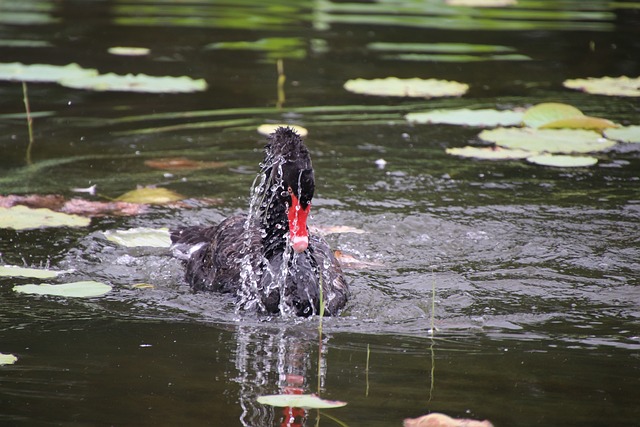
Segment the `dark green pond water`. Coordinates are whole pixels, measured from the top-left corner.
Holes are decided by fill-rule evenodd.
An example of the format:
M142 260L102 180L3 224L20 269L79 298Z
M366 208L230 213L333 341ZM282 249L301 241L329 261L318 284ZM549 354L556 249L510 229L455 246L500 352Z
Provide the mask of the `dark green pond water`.
M444 149L477 143L479 129L442 125L411 125L402 118L407 112L443 108L513 108L549 101L571 103L587 114L626 124L640 124L640 98L606 97L563 89L563 79L640 74L640 12L639 3L594 1L519 1L517 7L493 9L453 8L439 1L237 1L233 2L55 1L0 2L0 61L62 65L73 63L105 73L187 76L206 79L209 90L187 94L151 94L78 90L51 83L28 83L28 95L34 118L33 165L24 162L28 138L21 83L0 81L0 195L56 194L105 201L71 189L95 185L101 197L116 197L140 185L160 185L191 198L220 198L220 204L181 208L157 207L140 216L94 218L88 228L59 228L22 231L0 228L0 263L76 270L60 281L99 280L115 288L102 298L74 299L29 296L13 292L13 286L34 280L0 277L0 352L18 356L16 364L0 366L0 425L140 426L145 425L284 426L283 411L256 403L257 395L281 393L293 382L306 392L349 403L345 408L306 412L299 425L400 426L403 419L437 411L456 417L491 420L496 426L635 425L640 415L640 149L628 144L597 155L598 166L574 169L549 168L518 161L472 161L446 155ZM341 316L324 320L321 346L318 337L318 319L263 318L238 312L226 296L191 293L182 280L182 267L165 249L126 249L106 241L102 231L135 227L164 227L213 222L246 209L264 139L254 129L264 122L290 122L306 126L317 178L312 226L352 226L365 232L328 235L331 246L370 264L346 269L353 295ZM391 76L458 80L471 85L466 96L431 100L369 97L350 93L341 88L347 79ZM404 52L377 49L381 43L456 43L507 46L506 53L466 52L472 57L399 55ZM167 172L146 167L145 160L178 156L226 163L218 169ZM106 51L113 46L149 47L151 54L139 57L114 56ZM286 99L278 109L276 59L283 59ZM153 283L154 289L131 289L134 283ZM374 163L381 158L387 162L383 170Z

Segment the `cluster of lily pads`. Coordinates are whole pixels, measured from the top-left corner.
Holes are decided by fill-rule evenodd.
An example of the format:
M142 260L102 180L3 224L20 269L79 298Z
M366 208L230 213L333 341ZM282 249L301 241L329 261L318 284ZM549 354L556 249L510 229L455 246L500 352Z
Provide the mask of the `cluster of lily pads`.
M587 116L575 106L559 103L544 103L533 106L527 110L521 109L508 110L480 109L476 110L464 109L437 110L409 113L404 117L411 123L423 124L441 123L457 125L488 127L499 127L481 132L478 136L483 142L494 144L489 146L468 146L460 148L450 148L445 151L451 155L484 159L525 159L532 163L549 166L568 167L583 167L597 164L598 158L584 154L606 151L620 142L640 142L640 126L621 126L607 119ZM382 96L416 97L427 98L449 96L463 96L470 87L463 83L433 79L402 79L391 77L382 79L357 79L346 81L344 89L355 93ZM623 76L618 78L584 79L567 80L563 83L566 87L603 95L640 96L639 85L640 78L633 79Z
M100 74L97 69L84 68L77 64L73 63L64 66L45 64L33 64L27 65L17 62L12 63L0 63L0 80L9 81L58 83L63 86L78 89L84 89L98 91L120 91L154 93L180 93L202 91L206 90L208 84L202 79L193 79L187 76L176 77L168 76L151 76L143 74L134 74L120 75L113 73Z
M560 103L542 103L523 111L513 110L499 111L487 109L483 110L439 110L420 113L410 113L406 115L407 120L414 123L441 123L480 126L484 127L499 126L493 129L484 130L477 135L483 142L494 144L489 146L468 146L460 148L447 148L446 152L452 155L483 159L525 159L532 163L549 166L568 167L583 167L597 164L598 158L584 154L606 151L620 142L640 142L640 126L620 126L607 119L587 116L574 106Z

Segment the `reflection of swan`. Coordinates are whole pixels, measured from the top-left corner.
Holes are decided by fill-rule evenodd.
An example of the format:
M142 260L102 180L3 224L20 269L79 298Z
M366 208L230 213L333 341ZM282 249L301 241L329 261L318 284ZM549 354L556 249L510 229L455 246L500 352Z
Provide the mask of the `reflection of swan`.
M258 396L267 394L310 393L309 380L314 384L318 374L315 357L310 357L318 345L316 329L305 331L299 328L281 328L277 330L245 326L240 326L237 331L237 348L235 358L237 377L233 379L241 386L239 399L242 412L240 419L241 425L254 427L279 425L292 427L306 425L307 412L298 408L276 408L266 407L256 401ZM322 387L326 373L325 353L321 349L321 371L319 375Z

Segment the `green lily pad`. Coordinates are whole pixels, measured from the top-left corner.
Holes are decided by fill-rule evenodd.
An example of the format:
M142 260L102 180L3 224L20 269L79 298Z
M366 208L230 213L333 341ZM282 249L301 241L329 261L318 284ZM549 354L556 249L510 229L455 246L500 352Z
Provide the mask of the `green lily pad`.
M384 78L371 80L363 79L354 79L346 81L343 87L348 91L359 94L382 96L415 97L425 98L455 96L460 96L466 93L470 87L467 84L451 81L432 79L422 79L418 78L404 79L393 77Z
M319 409L336 408L346 406L346 402L326 400L311 394L302 394L298 395L292 394L283 394L279 395L271 395L259 396L257 399L258 403L271 406L280 407L295 407L313 409Z
M602 137L599 133L588 130L560 129L503 128L482 131L479 135L480 138L506 148L520 149L537 152L562 153L584 153L602 151L615 145L615 142Z
M640 143L640 125L633 125L631 126L621 127L613 129L606 129L603 134L608 138L618 141L629 143Z
M480 147L466 146L461 148L448 148L444 151L448 154L468 158L486 159L495 160L523 159L532 156L532 152L527 150L503 148L498 146L486 147Z
M18 230L33 229L48 227L60 227L64 226L73 227L84 227L90 225L90 219L85 217L57 212L44 208L33 209L22 205L18 205L7 208L0 207L0 228L10 228Z
M590 156L577 156L561 155L543 154L541 155L532 156L527 158L528 162L540 165L558 167L587 167L595 165L599 161L595 158Z
M233 50L261 51L265 53L268 58L273 60L289 58L292 59L305 59L307 52L307 48L305 42L302 38L292 37L271 37L269 38L264 38L253 41L229 41L212 43L205 46L205 49L212 49L216 50L220 49Z
M14 286L13 290L20 293L43 295L84 298L101 296L111 291L112 287L104 283L93 281L81 281L69 283L52 285L47 283L18 285Z
M29 268L11 265L2 265L0 268L0 277L25 277L43 279L56 277L60 275L68 273L73 272L73 270L67 270L57 271L45 269L41 269Z
M561 103L541 103L529 108L524 115L523 121L526 126L537 128L551 122L569 118L579 117L584 115L580 110L573 106Z
M65 78L57 80L58 83L64 86L77 89L84 89L98 91L116 91L133 92L156 93L184 93L202 91L207 90L207 83L202 79L195 80L187 76L176 77L166 76L151 76L143 74L135 74L120 75L112 73L93 76L81 76L77 78Z
M513 5L517 4L517 0L446 0L446 4L451 6L468 7L501 7Z
M410 122L423 124L426 123L435 123L459 125L485 127L518 125L522 122L523 112L508 110L501 111L492 109L480 109L476 110L464 109L453 109L449 110L435 110L424 112L413 112L404 116Z
M605 77L599 78L573 79L564 80L563 85L568 88L579 90L592 94L597 94L602 95L613 96L640 97L640 77L630 78L626 76L616 77Z
M169 248L171 244L170 234L167 228L156 229L146 228L133 228L126 230L108 230L104 232L105 237L110 241L126 247L154 247Z
M152 187L142 187L128 192L120 196L116 200L118 201L142 204L165 204L185 199L182 195L165 188L159 187L156 188Z
M63 66L44 64L34 64L28 65L17 63L0 63L0 80L11 81L40 82L56 82L61 79L65 78L73 80L90 77L98 75L98 71L94 69L85 69L74 63Z
M0 365L4 365L13 364L18 360L18 358L12 354L8 354L0 353Z

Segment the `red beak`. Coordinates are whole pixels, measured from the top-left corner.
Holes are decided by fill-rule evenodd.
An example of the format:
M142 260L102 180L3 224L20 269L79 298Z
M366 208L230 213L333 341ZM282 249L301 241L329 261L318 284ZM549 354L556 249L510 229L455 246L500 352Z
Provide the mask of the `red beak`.
M299 202L298 198L293 194L290 194L292 203L288 210L288 216L290 236L290 241L293 248L296 253L304 252L308 248L309 239L307 225L307 218L310 211L311 205L307 205L306 209L303 209Z

